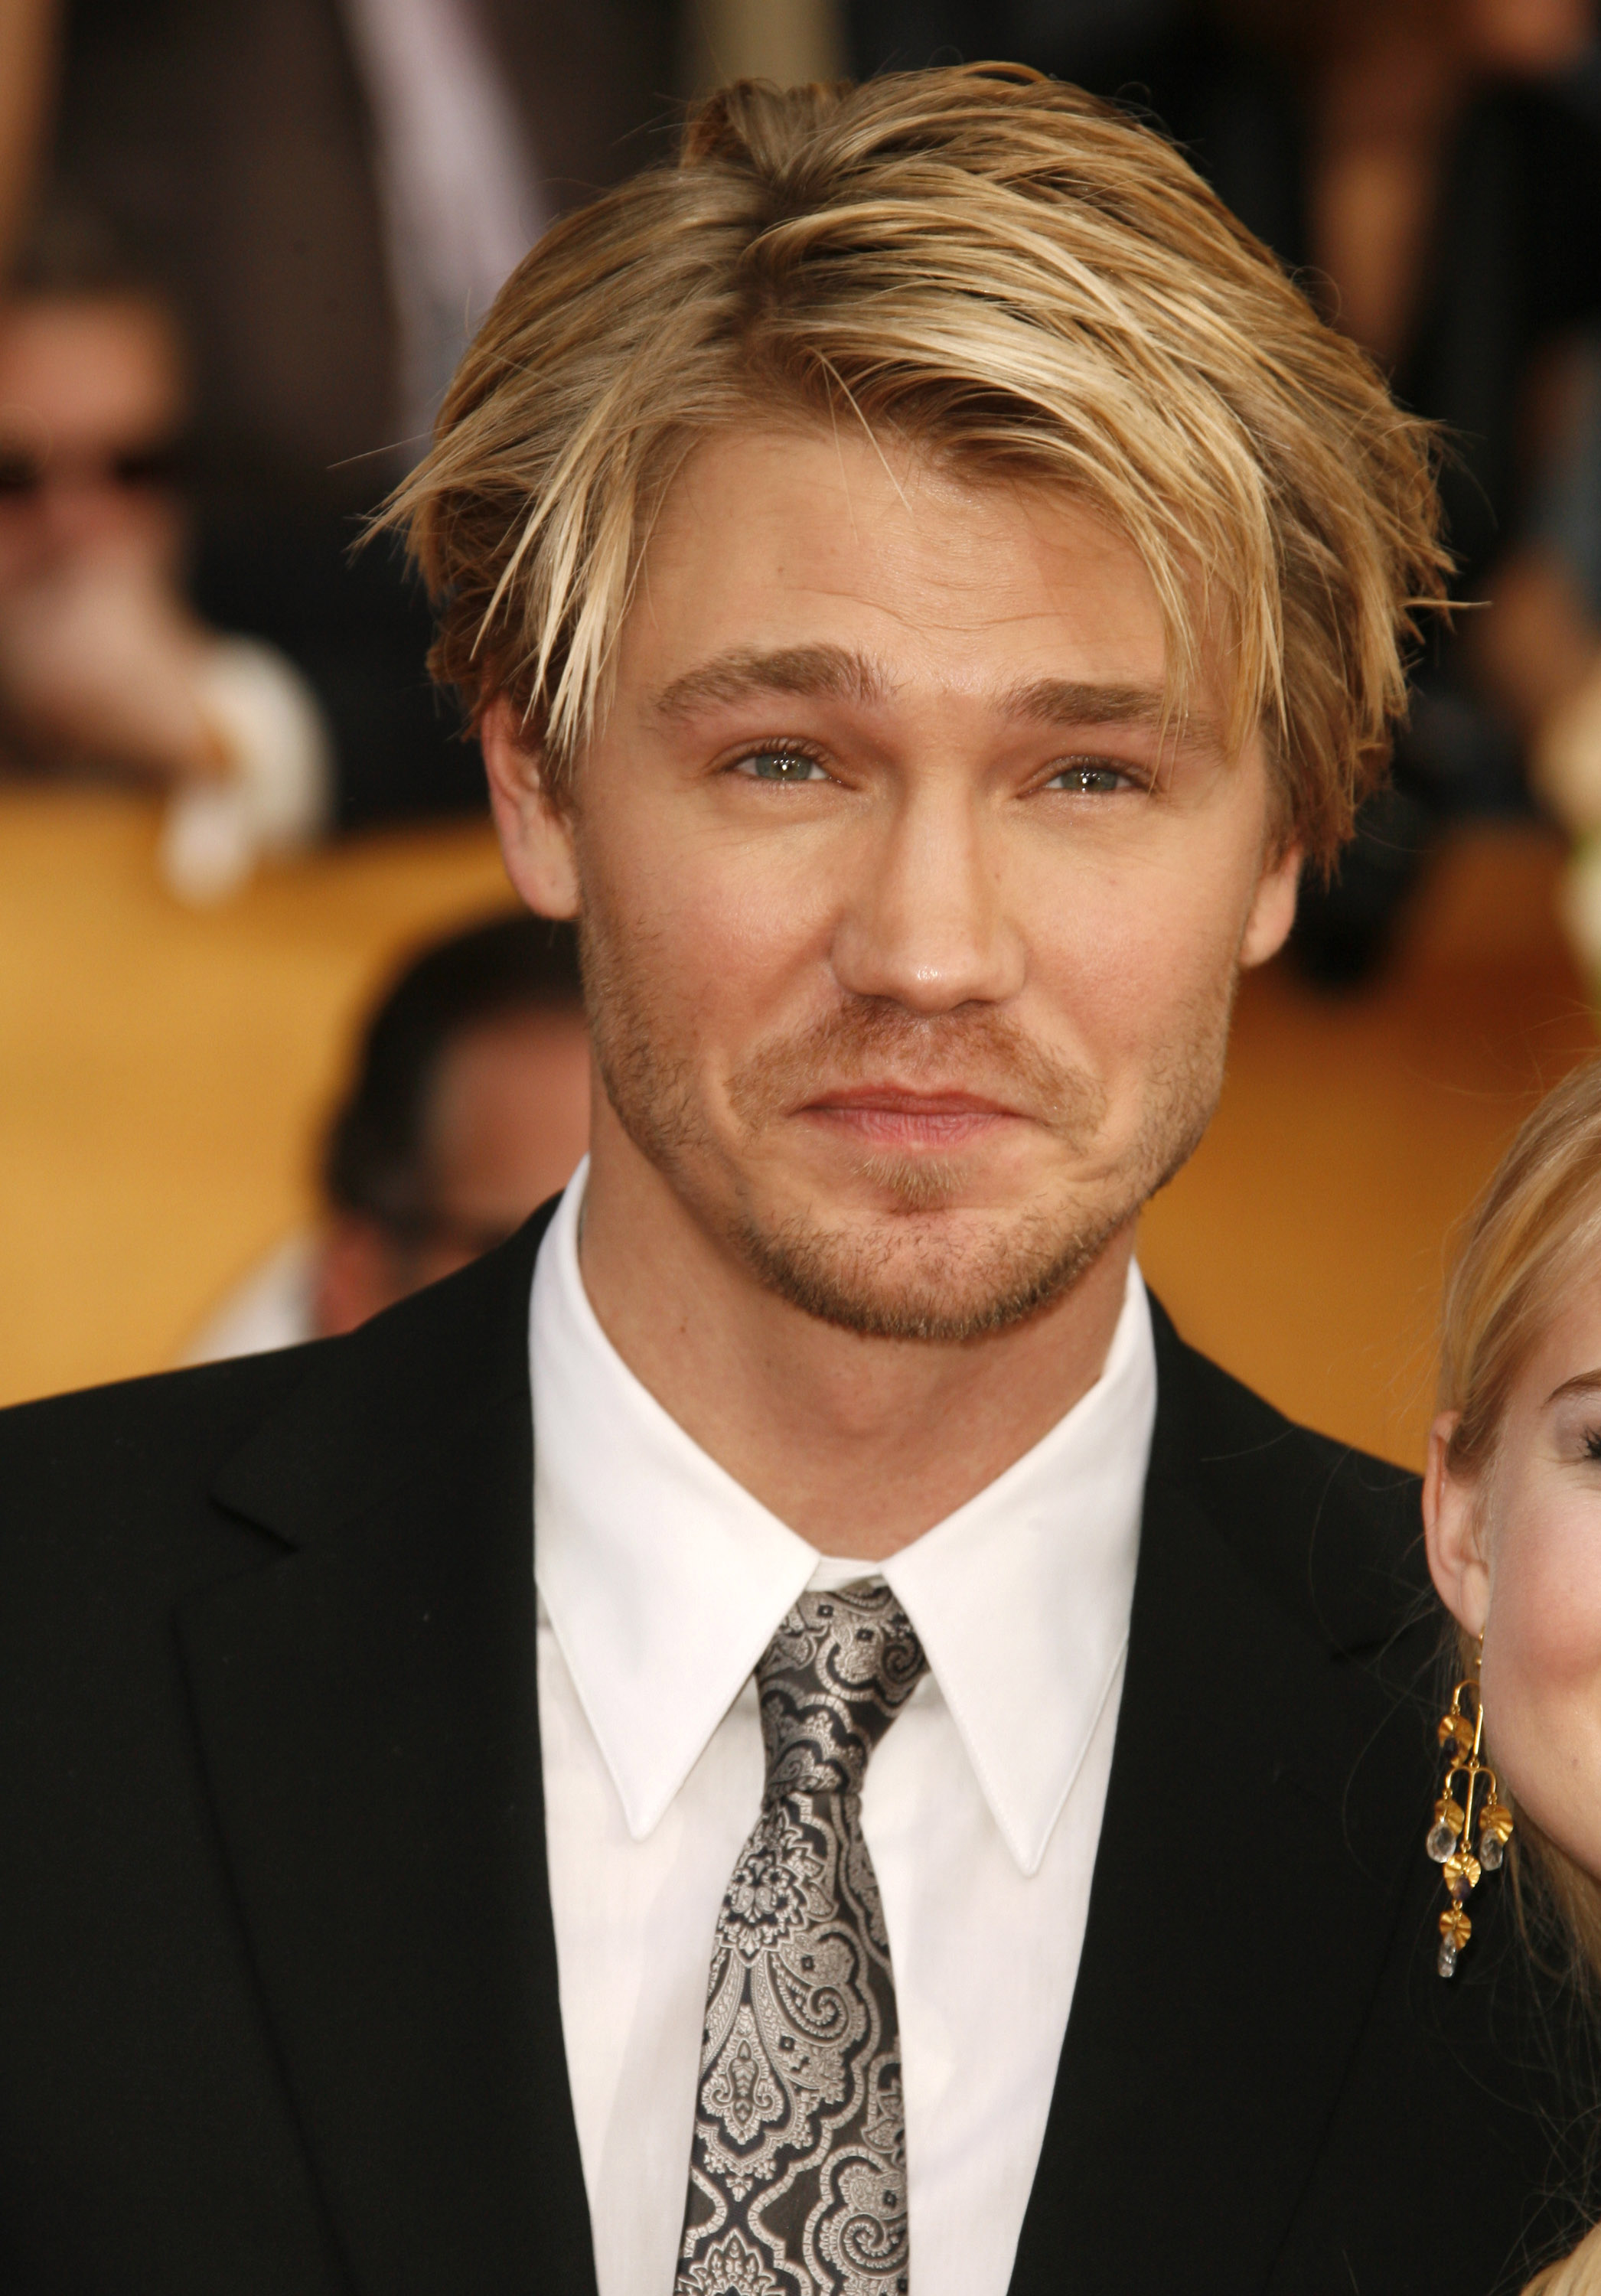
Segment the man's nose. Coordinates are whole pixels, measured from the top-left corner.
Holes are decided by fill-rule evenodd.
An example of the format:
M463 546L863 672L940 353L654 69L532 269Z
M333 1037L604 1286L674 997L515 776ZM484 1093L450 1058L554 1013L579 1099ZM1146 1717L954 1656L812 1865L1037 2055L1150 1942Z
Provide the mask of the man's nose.
M981 799L965 791L948 786L906 794L898 800L862 860L834 934L831 957L838 982L849 994L890 999L911 1011L933 1013L972 1002L1000 1003L1020 992L1025 972L1024 944L1006 914L999 831Z

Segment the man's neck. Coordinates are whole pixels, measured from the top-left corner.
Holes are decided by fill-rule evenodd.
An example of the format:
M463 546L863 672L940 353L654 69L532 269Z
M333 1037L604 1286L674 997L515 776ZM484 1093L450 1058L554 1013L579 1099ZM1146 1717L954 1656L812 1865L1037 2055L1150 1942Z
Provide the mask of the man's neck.
M781 1520L825 1553L884 1561L975 1496L1039 1440L1100 1376L1121 1313L1135 1234L1131 1222L1067 1292L1018 1324L972 1341L947 1344L863 1337L819 1320L775 1294L709 1235L630 1145L593 1162L579 1252L585 1288L603 1329L628 1367L692 1439Z

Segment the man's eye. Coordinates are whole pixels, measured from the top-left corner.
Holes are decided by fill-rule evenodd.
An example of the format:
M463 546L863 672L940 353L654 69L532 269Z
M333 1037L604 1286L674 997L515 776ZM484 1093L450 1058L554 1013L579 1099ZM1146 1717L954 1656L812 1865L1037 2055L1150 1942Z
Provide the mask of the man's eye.
M1097 795L1117 792L1136 786L1133 775L1114 765L1092 759L1073 761L1058 768L1045 786L1077 795Z
M751 751L736 761L735 770L747 776L772 783L795 783L826 778L822 768L814 758L803 753L776 749Z

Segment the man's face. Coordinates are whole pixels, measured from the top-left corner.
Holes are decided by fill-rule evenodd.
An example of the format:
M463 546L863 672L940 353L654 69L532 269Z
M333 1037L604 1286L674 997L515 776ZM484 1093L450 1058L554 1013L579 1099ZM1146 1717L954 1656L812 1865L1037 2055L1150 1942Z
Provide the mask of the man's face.
M1186 739L1161 733L1164 641L1154 590L1136 553L1084 510L1030 484L974 483L856 435L763 430L719 438L690 461L666 503L620 641L614 709L578 767L573 807L560 815L496 776L512 873L535 905L579 913L597 1059L609 1104L595 1119L595 1184L660 1190L743 1271L811 1313L864 1333L952 1340L1005 1326L1067 1286L1194 1148L1216 1103L1236 969L1272 953L1293 917L1294 859L1274 852L1260 747L1228 762L1198 705Z
M369 1216L337 1213L327 1223L316 1275L314 1322L323 1336L349 1332L402 1298L456 1271L509 1236L541 1201L564 1186L587 1147L589 1095L589 1037L580 1013L539 1010L506 1013L461 1030L445 1050L431 1087L421 1157L421 1218L416 1235L398 1236Z
M588 1144L589 1037L579 1012L513 1012L480 1023L456 1036L441 1060L431 1098L423 1157L432 1232L418 1250L414 1280L419 1284L439 1280L510 1236L542 1201L564 1187Z
M168 480L168 463L185 413L184 381L173 327L159 308L130 296L23 298L0 311L0 589L36 577L68 562L111 553L166 574L177 555L178 523Z

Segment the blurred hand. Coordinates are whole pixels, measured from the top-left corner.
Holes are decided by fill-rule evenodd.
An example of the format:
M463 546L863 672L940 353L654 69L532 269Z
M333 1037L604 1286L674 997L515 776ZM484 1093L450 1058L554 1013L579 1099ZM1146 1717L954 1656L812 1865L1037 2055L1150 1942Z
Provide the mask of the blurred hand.
M226 769L226 751L202 704L203 674L212 640L181 597L160 554L132 537L103 540L94 550L53 555L0 585L0 707L34 745L124 767L168 783L216 776Z
M183 600L183 512L174 480L187 407L181 348L171 316L159 302L133 293L28 294L0 304L0 715L45 763L82 760L130 770L168 784L203 780L222 771L226 752L206 704L206 666L216 645Z
M0 304L0 720L46 764L85 761L133 772L170 789L157 862L167 886L186 901L218 899L244 882L263 855L287 853L320 835L330 814L335 762L318 698L289 660L260 642L206 628L185 602L183 586L185 517L177 485L187 403L181 346L169 311L152 297L110 292L23 295Z

